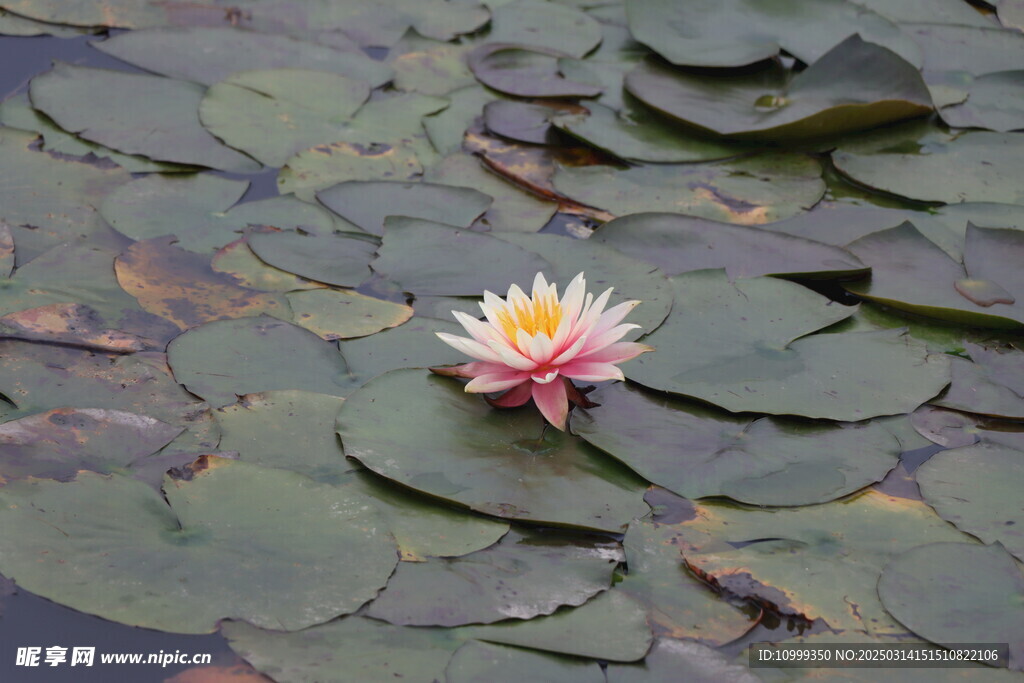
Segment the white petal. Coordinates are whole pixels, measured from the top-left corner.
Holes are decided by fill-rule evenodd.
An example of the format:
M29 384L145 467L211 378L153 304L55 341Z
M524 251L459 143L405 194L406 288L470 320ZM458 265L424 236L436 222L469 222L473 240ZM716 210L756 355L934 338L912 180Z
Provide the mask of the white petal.
M505 390L519 385L528 380L526 373L514 372L502 372L498 373L480 375L469 382L465 387L465 391L471 393L487 393Z
M561 353L551 361L551 364L557 366L568 362L578 355L585 345L587 338L586 336L582 336L570 347Z
M577 357L581 359L586 357L590 353L603 349L618 341L633 329L639 328L639 325L631 324L623 324L615 327L589 339L583 350Z
M531 375L533 381L539 384L548 384L557 378L559 374L558 369L550 371L544 371Z
M630 312L642 302L636 300L621 303L604 312L595 324L591 335L597 335L617 325Z
M529 356L535 361L540 364L545 364L550 361L554 353L554 346L551 339L549 339L545 333L538 333L532 338L529 348Z
M457 320L475 340L485 344L490 340L505 341L504 335L496 330L490 325L474 318L466 313L458 311L452 311L453 315Z
M535 301L536 300L548 293L549 286L542 272L537 272L532 288L532 295Z
M495 342L489 342L490 349L499 355L499 361L514 369L528 371L535 369L539 364L525 357L519 353Z
M581 311L586 291L585 292L586 283L582 271L573 279L567 287L560 303L564 320L565 318L569 318L571 322L575 321Z
M563 376L584 381L604 381L613 379L622 381L624 378L622 371L616 366L610 363L597 363L578 361L564 366L561 370Z
M473 340L437 331L436 335L443 341L454 348L474 358L485 361L505 364L504 360L497 351L485 345ZM497 342L490 342L491 345Z

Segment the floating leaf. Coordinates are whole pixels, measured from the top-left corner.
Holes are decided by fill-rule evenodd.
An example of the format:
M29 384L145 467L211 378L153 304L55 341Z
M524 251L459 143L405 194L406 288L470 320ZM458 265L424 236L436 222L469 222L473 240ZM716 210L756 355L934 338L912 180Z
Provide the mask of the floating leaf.
M548 614L565 605L578 606L611 585L613 571L619 561L619 549L613 542L573 541L568 538L511 531L495 545L460 558L430 560L426 562L400 565L384 590L369 608L365 615L399 625L448 626L491 623L507 619L525 620Z
M1003 202L1012 204L1024 202L1024 191L1012 180L1018 172L1024 143L1024 135L977 131L952 135L933 132L917 135L918 129L902 128L840 145L832 155L835 166L844 175L865 186L916 200L950 203L971 202ZM899 142L900 130L908 134Z
M504 93L521 97L590 97L600 94L602 87L591 82L577 82L562 76L559 69L559 59L569 56L562 52L551 48L535 47L525 48L515 44L488 43L473 50L468 56L468 64L477 78L482 84Z
M146 484L122 477L81 472L75 481L64 483L41 480L8 483L0 492L4 533L0 537L2 571L26 589L78 610L131 625L183 633L214 632L220 619L233 615L266 627L295 631L351 612L375 596L398 561L393 540L378 528L379 516L364 497L284 471L261 468L229 460L203 458L191 480L165 480L163 496ZM306 532L299 534L286 531L297 524Z
M926 78L930 79L932 74L944 72L963 72L975 76L1020 68L1024 55L1024 38L1019 31L1002 29L991 23L988 27L936 23L933 9L927 18L917 19L922 23L907 23L902 26L903 33L919 46L923 57L923 68Z
M66 304L59 303L41 306L0 316L0 336L28 340L63 343L102 351L131 352L145 350L149 343L138 335L109 328L95 310L86 305L71 303Z
M355 471L352 461L346 459L334 431L336 417L344 398L301 391L271 391L244 396L240 402L218 409L214 414L223 432L220 448L237 451L244 462L295 471L320 481L353 489L372 500L383 516L398 545L402 560L422 561L429 556L459 556L490 546L507 532L509 524L472 515L439 505L419 495L386 484L374 475Z
M562 114L571 113L579 114L581 107L554 103L549 104L524 102L512 100L494 100L486 105L483 110L485 127L491 132L512 140L534 144L557 144L557 139L552 139L552 119Z
M620 383L600 389L587 397L599 406L573 415L573 432L625 463L648 480L688 498L723 496L754 505L788 506L821 503L839 498L882 479L897 463L901 449L899 442L880 426L874 423L826 424L774 418L744 418L672 398L652 395Z
M97 353L73 348L2 339L0 343L0 393L18 407L20 417L68 406L84 409L120 410L149 417L188 430L171 445L183 449L210 450L216 447L219 436L209 413L209 407L188 392L174 380L162 353L139 353L126 355Z
M0 132L0 219L11 226L25 225L57 232L59 242L96 231L101 218L95 209L109 191L129 181L131 177L121 169L102 169L84 162L60 160L29 148L38 137L32 133L4 128Z
M477 158L465 154L455 153L429 168L424 175L425 180L474 189L493 197L493 203L483 216L479 218L476 224L495 231L510 231L535 232L546 226L559 208L555 202L543 200L532 194L525 192L509 182L488 171Z
M1024 129L1024 71L1006 71L982 75L974 79L969 86L969 94L966 102L941 109L940 114L948 125L961 128L982 128L1002 132Z
M535 274L549 267L548 262L537 254L489 235L457 228L426 220L396 216L386 219L384 236L376 259L372 264L373 270L399 283L405 291L421 294L452 295L478 295L485 290L504 291L510 284L531 282ZM466 264L473 264L471 269L465 268Z
M662 524L646 516L630 522L623 541L628 573L615 589L629 595L646 608L648 621L659 635L677 638L698 638L706 642L718 645L735 640L751 627L751 621L739 610L720 598L714 591L686 570L679 553L677 530L670 524Z
M900 309L932 317L979 326L1016 329L1024 322L1024 282L1016 265L1024 248L1023 230L968 227L963 249L963 263L956 261L926 238L909 222L898 227L868 235L846 246L873 270L871 280L845 284L846 288L862 297Z
M822 137L868 128L929 113L933 108L931 96L917 68L886 48L863 40L854 34L828 51L805 70L794 76L777 64L732 77L681 72L647 59L626 76L626 87L631 93L656 109L686 123L720 135L752 139L785 140Z
M592 239L612 247L623 253L653 264L669 275L710 268L724 268L730 279L772 275L808 277L836 277L866 272L867 268L854 256L845 250L808 239L793 237L764 229L726 224L679 214L659 213L639 213L618 218L598 228Z
M966 341L972 357L977 356L980 360L972 361L955 357L951 358L951 384L947 391L930 402L935 405L976 414L1015 419L1024 419L1024 397L1009 388L999 381L999 368L990 366L978 347Z
M642 481L582 441L565 434L542 429L542 420L532 407L509 411L493 410L480 397L465 393L460 382L430 375L422 370L396 370L371 380L348 398L339 415L338 428L346 454L383 476L420 491L484 513L506 518L608 531L620 531L631 518L646 511L642 499ZM391 421L400 414L401 422Z
M325 72L306 69L272 69L268 70L237 72L212 86L205 94L199 108L199 114L205 128L229 145L243 151L270 167L281 167L295 154L320 143L344 138L343 128L369 97L371 87L366 81Z
M464 133L482 113L485 105L501 97L493 91L478 85L472 85L455 90L448 95L451 105L439 112L423 117L422 124L432 145L439 154L450 155L461 151Z
M924 344L901 336L901 330L819 335L809 334L850 316L854 309L844 308L800 286L772 278L757 278L730 283L722 271L696 271L671 278L676 290L676 300L687 304L677 307L662 326L643 339L659 351L635 360L626 369L627 377L652 388L696 397L735 412L751 411L853 421L881 415L906 413L939 393L950 382L947 356L929 355Z
M367 296L351 291L328 289L315 289L288 293L287 297L295 323L312 331L324 339L331 340L371 335L385 329L401 325L412 317L413 311L411 307Z
M748 225L780 220L799 213L819 200L825 189L818 161L798 154L772 153L730 161L699 164L673 165L666 164L643 166L620 170L609 166L559 167L554 176L554 188L577 202L604 209L616 216L645 211L666 211Z
M1024 592L1024 580L1018 563L1000 547L950 542L941 542L915 547L894 558L886 567L878 583L878 593L886 609L898 620L920 636L937 643L1009 642L1010 668L1020 670L1024 664L1024 654L1021 644L1024 633L1024 613L1018 597Z
M604 683L605 676L597 662L573 659L511 647L473 641L468 641L455 652L445 670L445 680L449 683L467 683L484 680L494 683L513 683L524 680L539 682L548 681L555 683Z
M287 292L298 290L322 288L326 286L273 267L260 260L250 249L246 238L242 238L223 247L212 257L211 264L213 270L231 275L243 286L264 291Z
M642 664L610 664L607 669L608 683L671 683L681 680L692 681L696 683L713 683L719 681L728 681L732 683L756 683L761 680L744 666L730 662L724 654L700 643L661 637L654 644Z
M284 35L275 35L228 27L195 26L183 28L163 28L121 33L104 40L90 43L96 49L152 72L209 86L224 80L238 71L273 69L308 69L333 73L370 82L371 87L378 87L391 80L393 73L391 69L359 52L343 51L321 44L300 40Z
M989 544L998 543L1019 559L1024 560L1024 507L1018 493L1024 483L1024 452L1014 447L983 441L981 443L943 451L934 455L917 469L916 478L925 501L934 508L939 515L959 528Z
M274 293L260 292L240 286L231 277L212 270L205 258L170 245L170 237L132 243L114 262L118 279L125 291L135 297L143 308L172 322L184 330L207 322L229 318L244 318L265 313L285 317L290 313L286 301Z
M665 163L703 161L722 159L741 154L749 150L737 145L699 137L640 106L629 100L624 108L619 112L598 103L588 104L589 115L561 115L553 121L558 127L585 142L623 159Z
M205 399L215 408L235 403L236 396L270 390L296 389L339 396L347 394L351 388L342 357L334 346L302 328L272 317L263 316L210 322L188 331L172 340L168 347L168 361L173 369L175 378L192 393Z
M411 183L376 181L350 181L333 186L317 193L317 199L327 207L360 227L367 232L378 235L382 234L385 218L389 216L404 216L423 219L460 227L468 227L489 208L492 199L487 195L470 188L428 183Z
M274 267L317 281L344 287L355 287L369 277L370 273L368 265L376 249L376 244L357 237L347 237L328 234L323 236L307 235L294 231L253 234L249 237L248 242L251 249L259 258Z
M453 322L421 317L415 317L408 322L396 328L389 329L368 337L340 341L339 345L356 384L363 384L368 380L387 371L403 368L425 368L466 362L465 355L445 344L440 344L435 332L443 332L460 335L466 332L462 326Z
M183 427L170 425L150 417L117 410L58 408L53 410L6 422L0 425L0 475L6 480L29 477L69 480L81 469L104 473L123 472L134 461L155 453L183 431Z
M107 159L131 173L192 171L195 167L153 161L141 156L123 154L98 144L80 138L61 129L50 119L32 107L27 92L22 92L11 96L0 102L0 122L5 126L35 132L43 136L42 150L70 156L83 157L90 154L99 159Z
M754 0L704 0L679 4L671 0L629 0L626 5L630 31L637 40L647 45L674 64L711 67L742 66L777 56L781 49L810 65L851 35L859 34L863 39L889 48L915 65L920 63L918 49L910 39L901 34L900 28L879 14L840 0L797 0L778 7L765 5Z
M515 0L498 6L492 13L491 31L488 37L489 42L516 44L528 47L538 47L561 51L569 56L579 58L591 51L601 40L601 28L597 21L578 9L539 0Z
M62 128L124 153L141 155L155 160L202 166L240 173L251 173L261 170L259 163L221 143L201 126L196 114L205 89L197 84L154 76L57 63L52 70L32 79L29 92L33 105L55 121ZM105 93L103 98L93 97L96 92Z
M0 222L0 279L4 279L9 278L15 266L15 247L10 226L4 222Z
M393 51L393 59L389 54L389 64L394 70L394 87L400 90L436 96L446 95L455 90L476 84L476 82L465 61L465 55L472 47L470 43L456 44L425 39L414 34L406 37Z
M696 520L679 524L681 552L688 566L739 597L753 598L771 605L784 615L800 615L810 620L823 618L832 629L857 629L876 634L896 634L904 632L881 605L874 589L884 566L899 553L926 543L966 540L965 536L933 513L925 504L869 491L843 502L772 511L742 509L722 504L709 503L698 506Z

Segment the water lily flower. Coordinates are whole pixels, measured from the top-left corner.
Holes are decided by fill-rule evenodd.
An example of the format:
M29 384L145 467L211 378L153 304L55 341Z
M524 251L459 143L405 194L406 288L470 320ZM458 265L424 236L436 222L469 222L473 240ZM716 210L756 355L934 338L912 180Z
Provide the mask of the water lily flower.
M610 288L595 299L587 291L583 273L576 275L559 300L555 284L548 284L543 274L537 273L530 298L514 283L509 289L505 300L486 290L481 308L486 320L480 320L460 311L451 312L472 337L468 338L445 333L435 333L442 341L472 357L476 361L449 368L431 368L435 373L472 379L464 389L471 393L505 392L501 397L488 401L496 407L517 407L532 399L547 421L559 430L564 430L570 400L581 405L585 400L572 383L572 379L591 382L625 378L616 365L653 349L645 344L618 341L639 325L619 323L640 301L628 301L604 310L614 288Z

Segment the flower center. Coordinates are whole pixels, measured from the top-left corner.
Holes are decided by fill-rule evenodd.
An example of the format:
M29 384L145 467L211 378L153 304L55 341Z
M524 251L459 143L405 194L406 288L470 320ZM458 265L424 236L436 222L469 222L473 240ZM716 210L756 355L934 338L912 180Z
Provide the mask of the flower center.
M503 330L510 340L515 341L519 329L524 330L531 338L539 332L545 333L548 338L553 338L562 318L562 310L556 295L549 294L529 300L521 300L514 303L509 301L497 316Z

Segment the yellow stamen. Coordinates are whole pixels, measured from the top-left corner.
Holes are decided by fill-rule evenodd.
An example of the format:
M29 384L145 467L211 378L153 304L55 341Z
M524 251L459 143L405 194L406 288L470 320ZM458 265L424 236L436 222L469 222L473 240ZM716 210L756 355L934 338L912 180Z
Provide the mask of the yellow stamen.
M553 294L536 296L531 300L507 303L505 307L497 312L497 318L505 334L514 342L517 336L517 332L520 328L531 337L541 331L552 339L562 319L562 310L557 297Z

